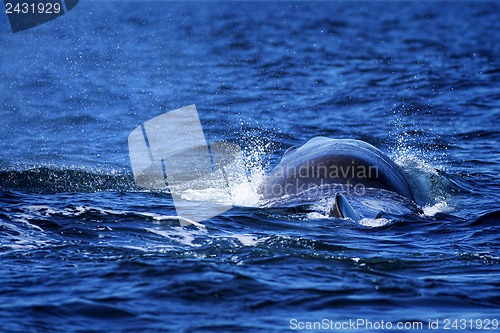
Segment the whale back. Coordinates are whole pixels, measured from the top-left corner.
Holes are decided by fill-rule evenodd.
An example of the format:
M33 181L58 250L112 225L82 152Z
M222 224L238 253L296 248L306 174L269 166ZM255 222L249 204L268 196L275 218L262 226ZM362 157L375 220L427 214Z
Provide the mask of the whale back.
M339 185L339 191L353 189L358 191L364 188L378 188L388 190L413 200L413 195L402 171L392 160L378 149L363 141L351 139L332 139L324 137L315 137L307 142L301 147L287 151L278 165L273 169L260 188L261 192L265 198L280 196L293 195L326 185Z

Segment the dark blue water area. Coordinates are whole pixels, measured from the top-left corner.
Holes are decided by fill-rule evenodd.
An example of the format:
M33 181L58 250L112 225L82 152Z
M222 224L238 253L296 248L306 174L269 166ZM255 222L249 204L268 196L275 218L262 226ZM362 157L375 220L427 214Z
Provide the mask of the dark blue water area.
M466 331L478 331L500 319L500 148L500 6L498 2L209 2L81 1L71 12L55 20L23 32L12 33L6 16L0 14L0 332L271 332L298 331L323 320L341 323L353 320L393 323L394 328L361 326L349 330L322 325L323 331L429 331L429 321L438 321L442 330L447 320L464 320ZM250 172L271 170L289 146L300 146L314 136L365 140L390 156L419 187L421 213L404 215L387 224L361 224L327 215L323 203L282 207L261 207L251 191L236 193L234 208L199 224L180 226L169 191L146 191L134 185L127 141L131 130L154 117L189 104L196 104L207 142L226 140L242 146ZM396 330L396 322L423 324L421 329ZM193 201L192 209L206 210L205 202Z

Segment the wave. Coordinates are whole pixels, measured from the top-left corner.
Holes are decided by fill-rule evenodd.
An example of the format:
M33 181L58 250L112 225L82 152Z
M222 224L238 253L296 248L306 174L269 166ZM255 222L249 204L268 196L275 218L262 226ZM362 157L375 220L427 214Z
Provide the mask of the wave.
M130 172L115 170L106 171L96 170L74 167L70 168L55 166L39 166L35 167L16 170L4 170L0 171L0 191L18 191L49 194L53 193L76 192L124 191L128 191L137 190L132 174Z
M69 167L49 165L31 167L24 167L8 170L0 170L0 191L18 191L26 193L52 194L59 193L131 192L144 191L135 184L133 174L127 169L118 170L114 169L104 170L79 167ZM270 207L260 196L257 189L265 176L266 167L262 157L264 148L258 142L253 146L248 148L242 161L243 165L237 164L234 170L226 170L226 188L205 188L206 179L194 179L194 183L183 186L181 194L182 199L193 203L193 209L201 209L195 202L207 202L227 205L235 207L266 208ZM456 192L467 191L464 187L454 181L452 177L434 167L422 158L403 149L396 158L396 163L402 167L414 192L418 204L423 211L424 215L432 217L439 213L449 213L455 209L449 200ZM331 199L332 195L319 199L319 207L313 205L312 209L307 209L304 215L311 219L327 217L331 200L326 203L324 199ZM370 197L381 200L380 192ZM305 202L295 202L295 207L299 206ZM409 213L404 211L405 216ZM167 194L171 193L166 189Z

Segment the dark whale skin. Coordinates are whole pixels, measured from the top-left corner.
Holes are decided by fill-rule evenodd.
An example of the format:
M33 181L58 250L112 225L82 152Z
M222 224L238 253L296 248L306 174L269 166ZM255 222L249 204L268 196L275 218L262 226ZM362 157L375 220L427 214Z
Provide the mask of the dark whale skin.
M402 171L390 158L378 149L363 141L351 139L333 139L325 137L316 137L311 139L299 148L292 148L287 151L280 162L265 179L259 189L260 193L267 199L278 196L294 195L318 186L338 184L345 188L347 184L352 188L363 186L367 188L378 188L388 190L396 193L414 201L414 196Z

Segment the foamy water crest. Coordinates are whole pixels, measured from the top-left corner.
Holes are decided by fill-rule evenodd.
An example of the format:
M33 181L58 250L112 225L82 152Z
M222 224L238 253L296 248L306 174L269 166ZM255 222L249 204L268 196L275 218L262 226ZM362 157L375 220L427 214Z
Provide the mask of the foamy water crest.
M443 212L450 212L454 210L449 202L451 183L444 174L438 169L442 166L434 166L432 162L425 160L421 151L417 150L412 150L400 142L396 154L395 161L404 171L406 178L409 183L415 198L417 204L421 206L425 215L429 216L433 216L438 213Z
M241 156L230 164L225 166L223 171L226 182L223 184L219 183L212 187L202 188L188 188L183 191L181 196L183 200L194 201L202 201L211 202L222 205L228 205L244 207L258 207L261 201L261 196L258 192L258 188L264 179L265 175L265 169L264 164L261 158L266 148L259 145L255 145L243 150Z

